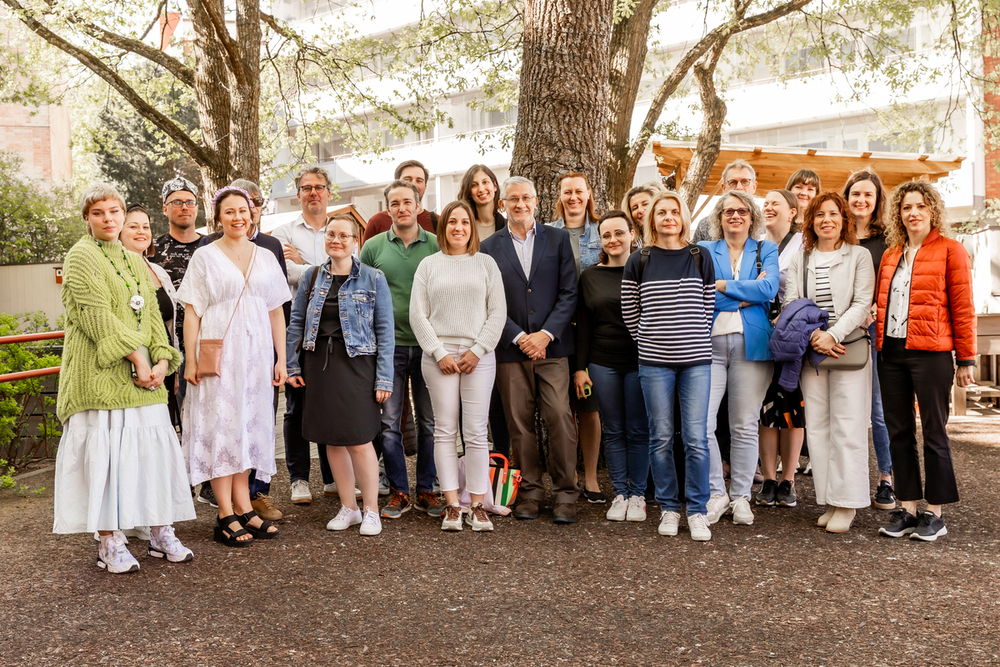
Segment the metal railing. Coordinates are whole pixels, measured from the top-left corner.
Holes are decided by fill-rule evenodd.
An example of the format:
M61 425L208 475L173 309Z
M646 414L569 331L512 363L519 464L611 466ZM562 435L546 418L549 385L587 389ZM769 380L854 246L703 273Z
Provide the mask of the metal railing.
M54 332L48 332L29 334L22 334L0 337L0 345L25 343L49 340L61 339L65 337L64 331L56 331ZM10 382L58 374L60 371L60 366L2 374L0 374L0 383L5 382Z

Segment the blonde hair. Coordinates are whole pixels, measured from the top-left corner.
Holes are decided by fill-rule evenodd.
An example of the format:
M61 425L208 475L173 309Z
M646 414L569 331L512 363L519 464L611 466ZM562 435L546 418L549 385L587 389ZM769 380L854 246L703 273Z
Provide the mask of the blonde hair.
M109 199L115 199L120 205L124 216L126 205L124 198L114 186L106 183L98 183L89 187L83 194L81 198L80 205L81 215L85 221L90 209L96 203Z
M751 220L748 232L749 238L758 239L764 223L762 214L753 197L742 190L729 190L721 194L710 216L710 233L712 240L720 240L724 237L722 225L722 214L726 200L731 197L738 198L750 212Z
M893 190L888 206L888 213L886 223L886 243L891 248L901 248L908 243L908 234L901 216L901 206L906 195L912 192L920 193L931 214L931 229L936 229L943 237L949 233L949 225L946 217L943 199L935 187L926 181L907 181L899 185Z
M691 216L689 208L676 191L662 190L654 194L648 207L644 222L645 232L643 241L645 245L655 245L658 237L653 220L656 207L661 201L668 200L676 201L680 210L682 223L680 235L681 241L686 243L689 239L691 226Z

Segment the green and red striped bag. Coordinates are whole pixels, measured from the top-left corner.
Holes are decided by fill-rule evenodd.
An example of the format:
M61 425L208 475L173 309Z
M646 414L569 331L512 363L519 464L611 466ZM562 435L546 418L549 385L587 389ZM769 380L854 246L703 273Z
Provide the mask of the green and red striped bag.
M500 506L511 507L515 500L521 480L521 471L511 468L508 459L501 453L491 453L489 473L491 486L493 493L493 501L495 505Z

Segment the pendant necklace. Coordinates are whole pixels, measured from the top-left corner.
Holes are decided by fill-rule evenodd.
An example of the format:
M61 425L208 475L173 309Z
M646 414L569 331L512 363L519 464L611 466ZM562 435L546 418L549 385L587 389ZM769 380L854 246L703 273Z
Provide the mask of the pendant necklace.
M118 267L102 245L95 239L95 243L108 260L118 276L122 278L130 292L135 288L136 294L130 298L128 305L133 309L137 320L137 330L141 329L142 315L142 309L144 305L144 299L141 295L141 291L136 273L123 249L124 260L134 282L134 286Z

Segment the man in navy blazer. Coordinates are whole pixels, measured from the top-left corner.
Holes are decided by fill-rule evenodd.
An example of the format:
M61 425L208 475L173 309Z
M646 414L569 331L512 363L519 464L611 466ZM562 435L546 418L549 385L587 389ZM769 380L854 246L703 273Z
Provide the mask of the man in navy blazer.
M501 200L508 214L508 225L482 242L481 249L495 260L502 274L507 304L507 321L496 352L498 384L511 437L512 455L522 471L522 481L514 514L519 519L537 519L544 496L541 458L535 434L535 410L539 408L549 433L548 469L552 479L553 515L555 523L573 523L577 517L575 505L579 492L575 479L577 428L569 403L570 370L567 357L575 351L571 325L577 303L577 283L575 263L568 232L536 223L534 219L537 196L533 183L524 177L511 177L501 187Z

